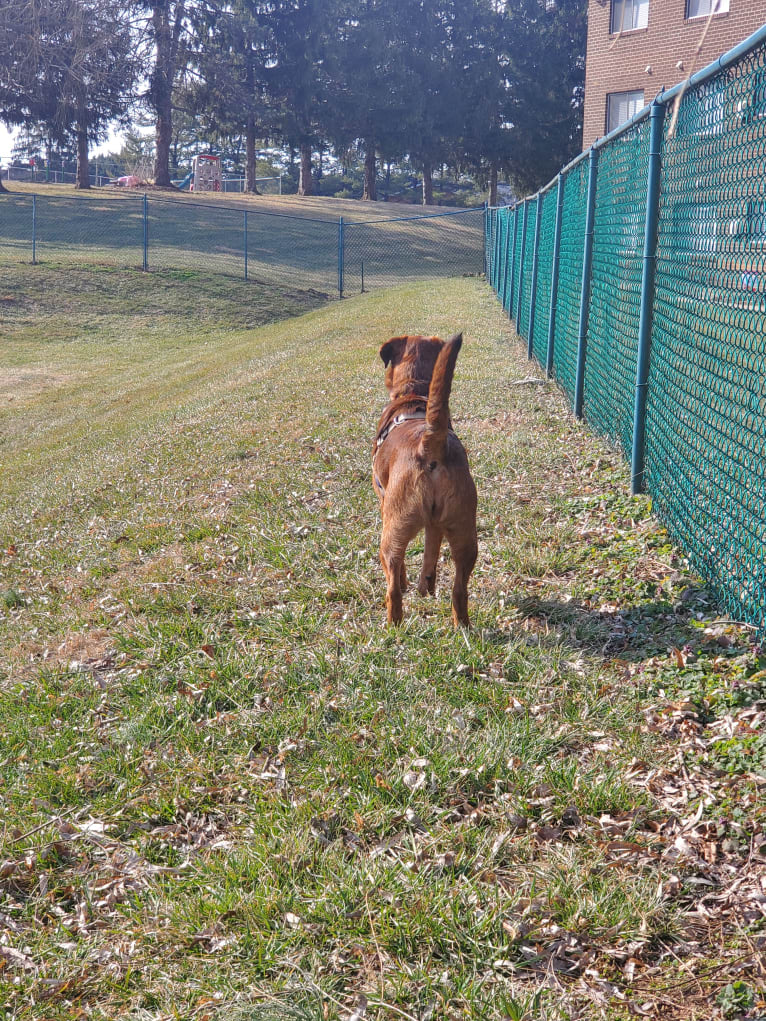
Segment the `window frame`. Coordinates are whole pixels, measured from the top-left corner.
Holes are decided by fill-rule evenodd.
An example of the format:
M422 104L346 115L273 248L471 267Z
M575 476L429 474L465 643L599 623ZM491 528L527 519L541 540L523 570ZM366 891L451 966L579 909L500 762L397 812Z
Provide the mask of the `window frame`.
M685 20L696 20L703 18L710 17L712 7L716 4L716 0L686 0L685 7ZM718 9L715 12L714 16L728 14L730 9L730 0L717 0ZM695 2L700 5L707 3L708 9L697 13L691 13L692 4Z
M649 10L650 0L611 0L610 7L610 34L615 35L622 33L646 30L648 26L649 18ZM645 23L626 27L624 25L626 12L629 8L633 10L645 10ZM616 13L618 6L622 8L621 21L624 24L616 25ZM728 2L728 0L719 0L719 2ZM687 4L692 0L686 0Z
M640 110L646 105L645 100L645 91L640 88L607 93L606 97L605 120L605 134L609 134L626 123ZM610 117L612 101L616 97L637 97L641 97L634 109L627 117L610 127Z

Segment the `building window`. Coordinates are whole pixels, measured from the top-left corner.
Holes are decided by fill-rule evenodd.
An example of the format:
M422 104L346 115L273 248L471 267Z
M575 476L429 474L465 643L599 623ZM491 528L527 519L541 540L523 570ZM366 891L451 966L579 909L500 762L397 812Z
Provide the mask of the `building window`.
M608 94L607 101L606 130L607 134L627 121L644 106L644 90L633 91Z
M726 13L729 11L729 0L687 0L687 19L702 17L706 17L711 14Z
M649 0L612 0L611 19L611 33L647 28L648 23ZM719 3L728 3L728 0L718 0ZM696 0L699 3L704 3L704 0ZM695 0L689 0L690 4L695 2ZM708 0L714 4L715 0Z

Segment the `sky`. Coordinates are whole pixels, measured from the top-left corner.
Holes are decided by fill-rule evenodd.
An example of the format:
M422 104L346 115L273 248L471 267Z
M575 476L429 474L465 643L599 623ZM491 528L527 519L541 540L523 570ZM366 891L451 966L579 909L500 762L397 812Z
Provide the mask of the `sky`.
M4 163L10 155L13 142L13 134L2 124L0 124L0 161L1 159Z
M0 163L4 164L10 159L15 132L9 131L0 121ZM97 155L120 149L123 138L123 134L110 133L106 141L94 149L90 151L89 156Z

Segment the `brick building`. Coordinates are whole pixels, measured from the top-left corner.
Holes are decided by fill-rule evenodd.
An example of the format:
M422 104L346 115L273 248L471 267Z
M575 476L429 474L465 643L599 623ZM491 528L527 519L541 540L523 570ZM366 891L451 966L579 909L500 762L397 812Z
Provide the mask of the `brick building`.
M585 148L623 122L652 100L662 88L669 88L708 64L766 23L766 0L589 0L583 142ZM700 53L696 53L711 11L717 5Z

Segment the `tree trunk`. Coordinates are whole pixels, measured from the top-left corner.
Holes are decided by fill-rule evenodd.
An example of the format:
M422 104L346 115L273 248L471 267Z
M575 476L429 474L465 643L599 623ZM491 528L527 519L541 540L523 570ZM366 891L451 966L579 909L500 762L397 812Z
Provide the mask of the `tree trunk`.
M374 139L369 137L365 139L365 156L363 200L376 201L377 197L376 192L376 147Z
M87 130L78 124L77 133L77 167L75 189L90 189L88 153L88 141Z
M162 187L171 187L171 182L169 168L170 150L172 138L172 110L169 93L166 102L163 101L163 110L158 109L156 123L156 148L154 172L154 184Z
M423 193L423 205L433 205L433 173L431 164L424 160L423 167L423 183L422 187Z
M185 4L184 0L176 0L174 22L171 28L170 3L157 3L153 5L152 23L156 53L155 64L151 78L152 88L152 101L156 114L156 149L154 173L154 183L161 187L171 187L169 163L172 140L172 87L175 76L179 37L182 28Z
M250 112L247 119L245 144L246 152L245 187L246 192L257 195L261 194L257 188L256 171L256 153L255 149L256 135L255 116Z
M498 168L497 163L493 161L490 166L489 193L488 202L490 206L497 206L498 187Z
M305 196L311 196L313 193L312 168L312 148L310 143L302 142L300 148L300 171L298 191L298 195Z

